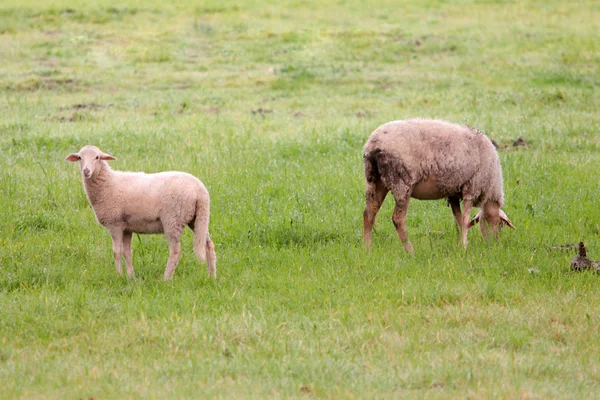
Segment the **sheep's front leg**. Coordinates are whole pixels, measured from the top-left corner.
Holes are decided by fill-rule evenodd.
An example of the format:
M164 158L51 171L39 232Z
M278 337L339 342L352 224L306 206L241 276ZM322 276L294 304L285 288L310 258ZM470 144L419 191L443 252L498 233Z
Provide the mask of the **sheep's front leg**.
M375 223L376 217L383 203L388 192L381 181L378 181L374 183L367 183L366 198L366 206L363 215L364 222L363 229L363 243L370 248L372 239L372 230Z
M179 231L167 233L167 239L169 246L169 258L167 264L163 277L165 281L171 279L178 262L180 255L181 251L180 238L182 231L182 229L177 230Z
M123 235L123 251L124 257L126 262L127 274L129 278L134 278L134 271L132 261L132 250L131 246L132 236L132 232L125 231Z
M470 214L472 208L473 202L473 198L470 196L464 196L463 199L463 212L461 224L461 236L462 244L465 249L467 248L467 237Z
M122 259L123 239L123 230L119 228L114 228L109 231L112 239L113 253L116 268L116 272L118 275L122 275L122 267L121 263Z
M398 236L402 243L404 248L407 252L412 254L414 251L412 245L409 240L407 236L406 227L406 216L410 198L410 193L405 193L401 196L394 193L396 204L392 218L393 223L396 229Z
M460 202L459 198L451 196L452 197L448 197L448 202L452 210L456 224L456 227L459 233L459 235L462 231L462 221L463 219L461 210L460 206Z

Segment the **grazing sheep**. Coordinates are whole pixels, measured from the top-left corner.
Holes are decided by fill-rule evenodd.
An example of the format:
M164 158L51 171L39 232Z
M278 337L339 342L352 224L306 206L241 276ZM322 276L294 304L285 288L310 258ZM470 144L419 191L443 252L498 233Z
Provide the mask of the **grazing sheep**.
M164 233L167 239L170 251L166 269L164 273L164 281L172 277L181 252L180 237L186 225L194 231L194 249L198 258L202 263L206 262L209 275L216 278L216 254L208 231L210 202L208 192L202 182L190 174L182 172L164 172L152 174L113 171L106 161L117 159L101 151L97 147L88 145L83 147L78 153L70 154L65 160L71 162L79 161L85 192L99 223L108 229L113 243L113 250L117 274L122 275L121 259L124 254L129 278L133 276L131 242L133 233L153 234Z
M400 121L393 121L380 126L369 137L364 147L365 176L367 182L363 237L365 244L370 247L373 227L378 212L388 192L392 191L396 204L392 219L405 251L412 253L413 249L406 232L405 219L410 197L422 200L432 200L446 198L453 212L463 246L467 247L467 230L483 218L487 223L481 223L482 234L487 238L491 231L496 237L504 223L514 229L513 225L501 208L503 201L503 190L502 173L499 158L491 141L481 132L473 128L437 120L411 119ZM472 206L482 208L469 224L469 217ZM463 202L463 213L460 208L461 198Z

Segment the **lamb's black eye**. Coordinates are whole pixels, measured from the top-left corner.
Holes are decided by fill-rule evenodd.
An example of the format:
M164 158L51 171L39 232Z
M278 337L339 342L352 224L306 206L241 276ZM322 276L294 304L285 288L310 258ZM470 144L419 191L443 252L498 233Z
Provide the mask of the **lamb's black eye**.
M95 159L98 160L99 158L99 156L96 156Z

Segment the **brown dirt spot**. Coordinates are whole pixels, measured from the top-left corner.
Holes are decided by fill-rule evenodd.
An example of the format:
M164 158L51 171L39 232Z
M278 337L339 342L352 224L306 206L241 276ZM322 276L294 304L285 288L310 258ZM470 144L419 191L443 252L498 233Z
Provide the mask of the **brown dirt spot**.
M81 86L78 82L71 78L41 78L35 77L16 82L5 87L7 90L20 91L35 91L43 89L48 90L73 90Z
M205 110L204 109L204 113L209 114L219 114L220 112L221 111L217 108L215 107L211 107Z
M528 145L526 141L521 137L520 137L513 142L513 147L517 147L526 146Z
M525 392L521 392L520 394L520 398L523 399L537 399L542 398L541 396L533 393Z
M363 118L371 116L373 114L370 111L362 110L357 112L354 115L358 118Z
M273 113L273 110L264 108L260 108L250 111L253 113L251 114L257 115L266 116L264 115Z
M112 106L112 104L108 103L110 104L103 105L95 103L91 102L93 103L82 104L82 103L75 104L68 108L75 110L81 110L86 109L95 111L107 108Z
M566 245L561 245L551 246L550 249L555 250L571 250L576 249L579 247L575 244L564 244Z
M300 392L306 394L310 394L312 392L310 388L308 386L304 385L301 385L299 389Z

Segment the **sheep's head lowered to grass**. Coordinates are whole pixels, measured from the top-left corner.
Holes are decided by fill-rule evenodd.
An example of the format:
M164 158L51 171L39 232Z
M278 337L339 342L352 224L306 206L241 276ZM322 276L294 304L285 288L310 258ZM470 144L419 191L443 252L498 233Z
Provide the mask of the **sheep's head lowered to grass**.
M116 160L116 158L103 152L99 148L90 145L86 145L77 153L71 154L65 158L65 161L74 162L79 161L80 170L84 179L90 179L98 174L103 165L102 161Z
M485 239L491 235L490 234L497 238L502 228L506 225L513 229L516 229L506 214L497 203L490 202L485 204L483 207L468 224L468 228L472 228L475 224L479 223L481 231Z

